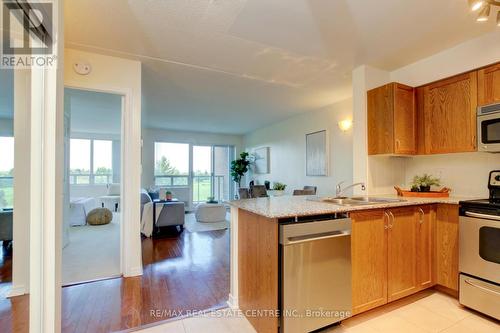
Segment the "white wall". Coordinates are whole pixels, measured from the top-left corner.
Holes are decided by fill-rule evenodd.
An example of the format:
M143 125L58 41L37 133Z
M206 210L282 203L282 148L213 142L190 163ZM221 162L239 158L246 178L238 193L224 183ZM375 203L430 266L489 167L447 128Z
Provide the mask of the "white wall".
M355 178L361 178L366 169L368 184L368 190L370 194L379 194L394 193L393 185L408 186L414 175L426 172L431 173L442 178L443 185L450 187L453 191L453 196L484 197L488 195L486 184L489 171L496 168L500 165L500 154L492 155L477 152L464 154L444 154L406 158L379 156L367 156L366 139L366 91L389 82L398 82L416 87L441 79L500 61L500 30L490 33L464 43L394 71L388 72L373 70L368 72L363 65L353 72L354 123L355 131L354 152Z
M143 139L142 156L142 164L143 168L142 179L142 187L147 188L154 185L154 141L166 142L187 143L195 145L233 145L236 149L236 154L239 154L242 148L242 136L212 133L192 132L158 129L144 128L142 132Z
M122 160L127 162L122 164L122 198L121 196L123 222L122 227L122 269L125 276L142 275L142 266L140 232L140 203L139 196L141 185L141 64L137 61L91 53L72 49L65 49L64 83L68 87L120 94L124 99L124 113L122 117ZM90 64L92 68L91 74L85 76L79 75L72 69L74 62L85 62Z
M368 147L367 132L368 128L367 121L367 106L366 91L389 82L390 78L388 72L368 66L364 65L354 69L352 82L353 90L353 167L353 179L357 182L364 182L367 186L366 194L371 194L376 193L377 186L380 184L390 184L393 180L392 173L387 173L383 171L393 161L382 162L378 160L370 161L367 153ZM363 194L358 187L353 192L359 194Z
M352 129L345 132L341 131L338 126L339 121L352 118L352 100L349 99L324 108L304 113L293 117L265 128L260 129L244 136L244 145L248 151L262 147L270 147L270 174L260 175L250 173L247 180L253 179L262 185L266 179L272 182L278 181L287 184L287 192L291 193L295 189L302 189L304 185L318 186L318 195L331 195L335 193L335 187L338 182L343 181L352 182L353 177L352 150ZM306 151L305 138L306 134L325 129L329 132L330 162L329 175L325 177L306 177L305 162Z
M22 207L22 209L14 209L13 218L14 225L13 232L13 254L12 277L12 288L9 296L18 296L29 292L29 272L30 232L30 191L31 135L31 118L30 105L31 78L30 80L31 71L27 70L15 70L14 75L14 131L15 139L14 143L15 147L14 160L14 207Z

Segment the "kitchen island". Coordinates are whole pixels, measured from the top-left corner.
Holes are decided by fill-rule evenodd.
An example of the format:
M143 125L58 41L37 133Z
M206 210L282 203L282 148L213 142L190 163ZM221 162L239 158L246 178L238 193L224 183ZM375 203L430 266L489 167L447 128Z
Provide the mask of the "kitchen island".
M352 221L351 246L352 280L352 314L357 314L428 288L439 285L445 291L455 295L458 289L458 202L463 198L401 198L405 200L347 206L318 201L306 196L285 196L231 201L231 292L229 302L234 308L239 308L258 332L278 332L279 325L281 260L280 255L280 225L304 223L349 217ZM378 195L383 198L396 199L395 195Z

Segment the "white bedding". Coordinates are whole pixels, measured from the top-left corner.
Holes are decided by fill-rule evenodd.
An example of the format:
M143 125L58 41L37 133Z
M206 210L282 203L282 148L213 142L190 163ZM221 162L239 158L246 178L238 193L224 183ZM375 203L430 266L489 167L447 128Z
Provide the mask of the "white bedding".
M142 217L141 220L141 233L143 234L147 237L151 237L153 230L153 203L151 202L147 202L149 203L144 204ZM156 214L155 221L157 221L163 207L163 204L157 204L156 207Z
M86 224L86 217L89 212L96 207L96 202L95 198L90 198L83 197L79 198L70 198L70 226L81 226Z

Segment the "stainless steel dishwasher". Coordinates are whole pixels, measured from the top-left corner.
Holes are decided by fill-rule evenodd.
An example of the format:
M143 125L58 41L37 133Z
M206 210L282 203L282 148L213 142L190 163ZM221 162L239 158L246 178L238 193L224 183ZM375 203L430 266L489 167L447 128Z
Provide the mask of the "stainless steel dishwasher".
M280 226L281 274L280 297L280 306L281 312L280 325L282 333L301 333L313 331L340 321L350 316L352 308L351 291L351 220L347 218L338 219L286 224Z

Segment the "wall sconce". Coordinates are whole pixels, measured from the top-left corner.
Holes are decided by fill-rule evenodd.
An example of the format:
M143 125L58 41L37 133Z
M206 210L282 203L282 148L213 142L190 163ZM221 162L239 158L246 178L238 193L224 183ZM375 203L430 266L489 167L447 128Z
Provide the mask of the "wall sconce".
M346 119L344 120L343 120L338 123L338 127L343 131L347 131L352 128L353 122L351 119Z

